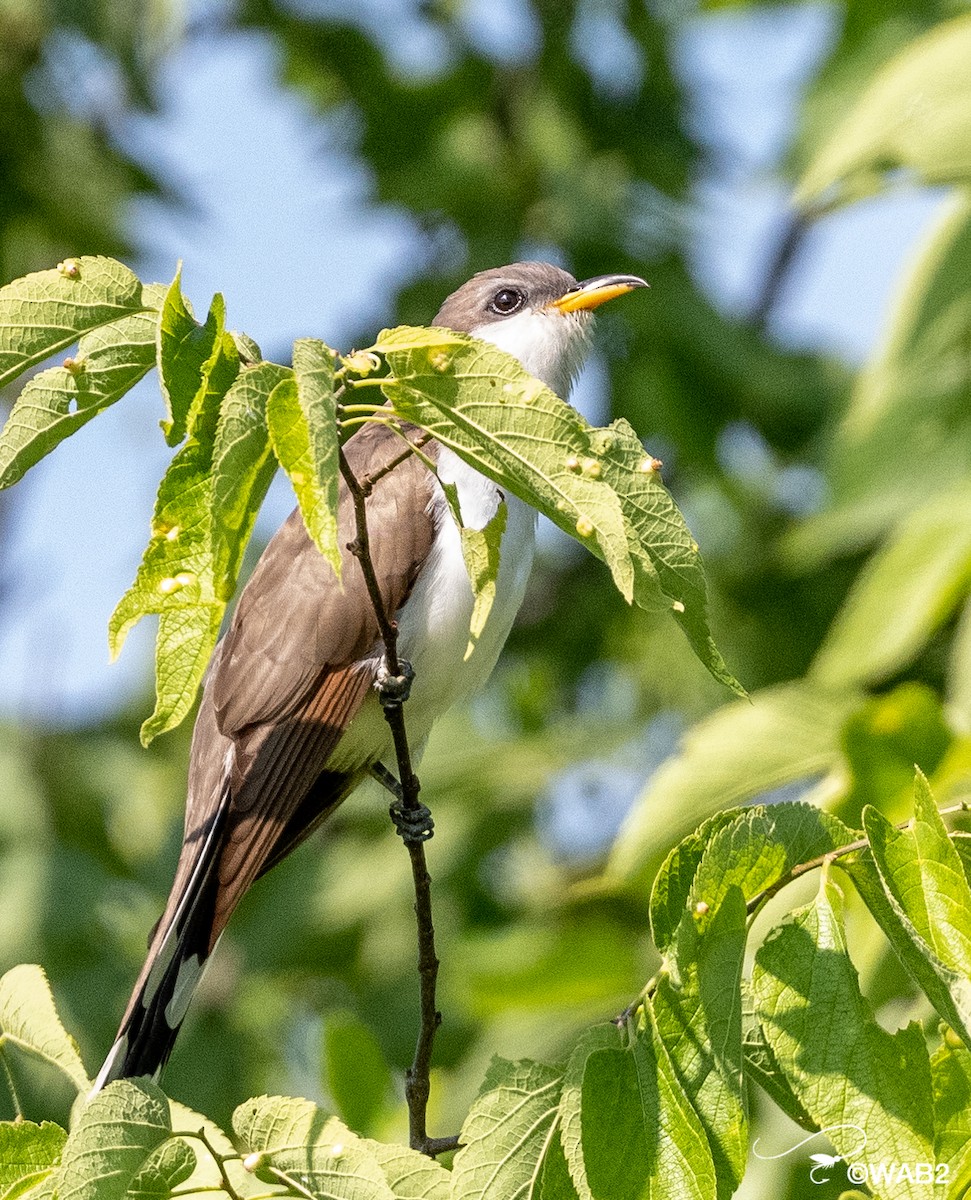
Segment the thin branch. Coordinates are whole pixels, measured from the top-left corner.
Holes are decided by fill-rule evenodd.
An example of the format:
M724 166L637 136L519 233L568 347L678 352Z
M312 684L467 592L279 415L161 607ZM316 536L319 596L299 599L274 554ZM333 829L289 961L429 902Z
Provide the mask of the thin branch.
M418 942L418 965L420 988L420 1027L413 1061L406 1080L406 1096L409 1113L409 1139L411 1147L432 1157L458 1145L455 1138L431 1139L427 1132L427 1107L430 1089L430 1068L435 1035L442 1018L436 1007L436 985L439 963L435 948L430 881L423 843L431 835L430 816L419 801L420 783L413 769L403 709L411 667L398 657L398 623L387 613L371 556L365 503L375 484L414 452L413 445L384 466L358 481L341 448L339 459L340 469L354 504L356 536L349 548L360 564L385 648L385 661L388 673L403 690L385 695L378 686L383 710L392 734L401 790L400 809L405 820L419 821L426 816L425 832L418 836L402 835L410 857L414 887Z
M764 329L770 314L776 303L793 261L801 246L809 227L809 222L803 214L791 214L788 218L765 277L762 287L748 318L750 324L760 331Z

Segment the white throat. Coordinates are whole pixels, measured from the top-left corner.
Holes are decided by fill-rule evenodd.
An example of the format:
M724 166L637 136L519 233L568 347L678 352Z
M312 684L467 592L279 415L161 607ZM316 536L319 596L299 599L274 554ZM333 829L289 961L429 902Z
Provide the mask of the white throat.
M555 309L527 309L513 316L481 325L471 331L472 335L495 345L516 357L527 371L544 383L563 399L567 399L573 382L582 366L587 353L592 314L585 311L563 314Z

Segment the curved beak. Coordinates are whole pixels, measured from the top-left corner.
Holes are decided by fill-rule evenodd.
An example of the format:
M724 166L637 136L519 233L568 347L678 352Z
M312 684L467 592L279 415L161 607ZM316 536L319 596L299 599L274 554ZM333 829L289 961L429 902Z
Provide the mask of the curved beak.
M650 286L638 276L619 274L596 276L582 282L548 305L564 314L577 311L591 310L603 303L637 288Z

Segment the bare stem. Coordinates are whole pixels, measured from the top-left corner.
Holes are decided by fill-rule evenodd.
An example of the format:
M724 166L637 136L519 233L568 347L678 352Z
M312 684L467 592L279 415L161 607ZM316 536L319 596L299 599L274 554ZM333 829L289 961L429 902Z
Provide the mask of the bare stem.
M436 985L439 962L436 954L431 899L431 883L422 842L404 839L410 858L414 887L418 942L418 965L420 989L420 1025L414 1058L406 1080L406 1096L409 1113L410 1147L431 1156L456 1148L457 1138L432 1139L427 1134L427 1107L430 1089L430 1068L435 1036L441 1017L436 1006ZM411 446L379 469L358 481L341 449L340 470L352 498L355 515L356 537L349 547L360 564L384 644L386 665L391 676L402 676L402 668L397 646L398 626L386 610L371 556L367 524L366 501L375 484L414 452ZM392 734L402 795L401 806L406 812L417 813L421 807L419 800L420 783L413 770L402 702L382 704Z

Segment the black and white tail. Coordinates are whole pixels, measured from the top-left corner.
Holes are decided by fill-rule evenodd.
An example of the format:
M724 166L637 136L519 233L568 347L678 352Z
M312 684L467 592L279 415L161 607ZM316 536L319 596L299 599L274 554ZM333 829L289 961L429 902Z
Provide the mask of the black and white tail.
M169 1057L189 1005L214 946L212 942L214 905L218 888L218 845L225 814L224 807L208 830L193 869L180 896L170 898L171 915L167 910L154 934L149 953L114 1042L94 1084L92 1094L116 1079L146 1076L157 1078Z

